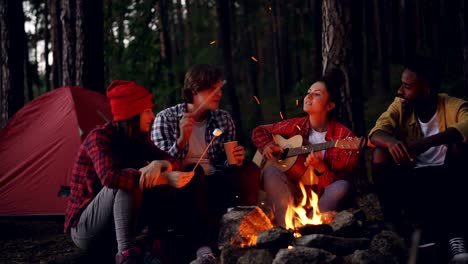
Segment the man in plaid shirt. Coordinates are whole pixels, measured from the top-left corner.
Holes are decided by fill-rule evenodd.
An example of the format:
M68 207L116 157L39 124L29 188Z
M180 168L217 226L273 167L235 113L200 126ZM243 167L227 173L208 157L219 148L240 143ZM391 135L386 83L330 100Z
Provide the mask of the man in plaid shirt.
M198 64L191 67L186 74L183 92L184 102L164 110L157 114L151 133L151 138L156 146L166 151L174 157L181 160L185 166L196 163L200 160L208 186L209 207L216 223L228 207L236 205L256 205L258 200L260 169L250 161L245 161L245 150L243 146L238 146L234 149L235 163L229 166L227 162L223 143L236 140L235 126L230 114L226 111L218 109L222 95L223 75L219 67L207 64ZM214 138L213 131L217 128L224 132L218 137ZM205 148L208 148L208 155L205 155ZM237 203L236 196L239 198Z
M142 189L165 185L181 188L191 181L194 173L184 173L177 171L181 166L175 162L168 154L154 146L149 139L149 135L151 124L154 119L152 96L146 89L131 81L116 80L111 83L107 89L107 95L110 100L114 120L92 130L82 144L73 168L71 183L71 191L66 212L64 227L66 233L70 232L72 239L77 246L83 249L94 249L113 244L117 241L118 251L116 258L116 263L136 263L138 251L135 244L136 219L139 214L142 203Z
M334 140L343 139L355 136L350 130L332 118L333 111L336 107L336 102L339 102L339 90L341 83L341 75L334 71L330 74L324 76L310 87L304 99L303 109L308 115L304 117L300 117L282 121L277 123L259 126L253 130L252 141L262 153L264 158L273 160L283 150L273 139L273 135L280 135L287 139L296 135L301 135L306 142L313 144ZM310 167L300 180L306 185L312 185L312 189L320 196L319 203L320 212L339 210L342 203L352 193L352 177L356 170L358 162L358 156L357 151L334 148L310 153L303 164ZM294 205L294 199L300 193L297 183L278 168L271 166L263 169L262 178L263 187L272 204L272 208L274 215L274 223L280 226L286 227L286 211L289 205ZM312 172L314 177L312 183L310 177Z

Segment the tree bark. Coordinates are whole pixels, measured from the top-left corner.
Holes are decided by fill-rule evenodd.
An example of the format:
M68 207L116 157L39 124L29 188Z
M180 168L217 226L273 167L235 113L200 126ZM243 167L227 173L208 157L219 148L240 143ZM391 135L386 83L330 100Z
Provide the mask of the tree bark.
M376 93L379 97L383 95L390 90L389 62L388 59L388 44L386 35L387 35L385 27L385 13L383 9L383 1L373 1L374 21L376 41L376 48L380 74L380 78L378 87Z
M279 31L281 27L280 9L280 5L279 0L273 0L272 9L272 18L273 36L274 64L275 78L276 92L279 99L280 112L282 113L283 118L287 118L285 103L285 88L284 67L286 63L283 61L281 40L282 36Z
M229 2L224 0L217 0L217 10L219 22L219 38L220 46L222 53L222 57L223 61L224 71L227 83L225 85L229 99L231 107L231 111L233 119L236 125L236 131L237 137L240 142L243 142L242 123L241 123L239 102L236 95L234 81L232 65L232 59L230 37L231 33L230 16L231 15Z
M460 26L462 37L462 45L463 61L464 83L464 96L468 98L468 24L467 26L468 18L468 12L467 7L464 0L460 0Z
M312 41L313 39L311 50L312 50L311 65L311 72L309 72L314 80L318 79L321 75L322 71L322 15L322 0L311 0L310 5L311 11L310 18L312 26Z
M172 13L171 11L170 0L160 0L159 2L160 6L159 10L161 19L162 41L161 41L163 45L161 51L161 57L162 57L165 69L164 70L164 76L165 80L169 87L173 88L173 90L170 94L169 99L171 104L175 104L176 100L176 94L174 88L174 75L172 69L173 51L173 47L171 41L171 28L170 17Z
M45 71L44 75L45 85L45 90L46 92L51 90L51 78L50 80L51 72L49 60L49 46L50 40L49 19L49 10L48 3L50 1L45 1L44 4L45 4L43 12L44 20L43 30L44 30L43 34L44 42L44 55Z
M50 15L51 35L52 51L53 55L52 72L52 87L56 88L60 87L63 82L62 73L63 73L62 68L63 58L62 54L62 44L63 46L62 37L62 26L60 18L61 8L61 0L47 0L49 4Z
M72 86L76 85L76 66L75 62L76 56L76 45L77 41L76 36L76 4L74 0L62 0L61 20L63 32L63 36L62 38L63 42L62 73L62 77L63 77L61 85L64 86Z
M0 0L0 59L1 63L0 86L0 128L4 128L8 121L24 104L24 47L26 44L26 39L24 27L24 15L22 7L22 1L14 0Z
M322 44L323 64L323 73L327 73L332 69L340 69L344 76L345 82L341 89L342 103L343 104L339 112L343 123L349 127L357 134L363 134L363 102L361 101L362 95L357 75L360 68L357 64L357 59L353 60L353 57L360 57L359 44L355 41L360 38L359 34L353 36L353 32L351 11L352 5L351 0L324 0L322 4L323 32ZM354 8L361 7L353 1ZM358 48L353 51L353 45Z

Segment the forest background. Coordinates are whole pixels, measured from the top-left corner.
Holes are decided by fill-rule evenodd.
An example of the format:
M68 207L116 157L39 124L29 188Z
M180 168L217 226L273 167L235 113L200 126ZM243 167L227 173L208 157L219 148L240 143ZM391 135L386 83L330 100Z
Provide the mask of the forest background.
M250 139L252 129L258 125L302 115L302 100L308 88L324 72L333 67L341 69L346 77L346 84L342 88L342 104L339 118L359 135L365 135L393 98L400 83L401 63L414 54L427 55L440 59L444 77L443 91L459 97L468 98L468 44L467 13L464 0L445 1L440 0L238 0L47 0L0 0L0 52L2 67L0 78L0 129L26 103L52 89L70 85L105 93L106 86L114 79L126 79L133 80L150 89L155 97L155 113L181 101L181 91L185 71L195 63L215 63L223 67L227 81L221 107L230 111L236 123L240 141L247 146L249 156L255 151Z

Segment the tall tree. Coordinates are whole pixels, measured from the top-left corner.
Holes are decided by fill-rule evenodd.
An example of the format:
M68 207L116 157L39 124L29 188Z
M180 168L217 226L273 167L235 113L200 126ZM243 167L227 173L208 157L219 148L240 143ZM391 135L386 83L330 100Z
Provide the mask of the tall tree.
M239 102L238 101L235 89L232 64L231 43L230 37L231 33L230 17L231 13L230 8L229 1L221 0L217 0L217 9L219 24L219 40L221 49L225 75L227 83L225 84L225 88L227 92L231 109L232 116L236 125L236 131L240 142L243 142L242 123L241 123Z
M272 10L271 15L272 19L273 35L274 65L275 76L276 94L279 99L280 111L285 119L287 117L286 113L285 96L285 88L286 84L285 79L285 73L286 61L282 61L285 59L285 51L283 38L285 38L282 24L283 22L281 16L281 0L272 0L273 4L271 8Z
M390 90L389 62L388 55L388 48L387 35L385 22L384 1L373 1L375 34L377 56L380 74L380 81L377 90L377 95L382 95Z
M460 20L460 25L462 40L462 47L463 61L464 83L464 96L468 97L468 8L465 3L465 0L460 0L460 12L459 16Z
M72 86L76 85L76 66L75 62L76 56L76 27L75 29L76 21L76 2L73 0L62 0L61 17L60 15L63 33L62 41L63 39L62 76L62 81L61 85L64 86L72 85Z
M47 0L49 9L50 16L51 36L52 52L53 56L52 71L52 87L56 88L62 85L63 81L62 72L62 62L63 64L62 55L62 44L63 46L62 37L62 26L60 18L61 10L61 0Z
M14 0L0 0L0 57L1 63L0 86L0 128L4 127L9 119L24 105L24 64L25 60L24 53L24 49L26 41L24 26L24 17L22 1Z
M50 40L49 19L49 14L48 1L45 1L44 4L43 14L44 20L43 30L44 48L44 52L43 57L44 55L45 70L44 77L45 83L45 87L46 91L50 91L51 89L51 85L50 72L51 72L49 60L49 46Z
M363 102L359 99L363 97L358 82L359 76L357 75L359 67L353 57L359 54L359 47L355 41L360 37L353 36L352 11L352 0L323 0L322 5L323 33L322 42L323 66L323 73L327 73L333 68L340 69L344 76L345 80L341 93L343 106L340 112L343 123L350 127L358 135L364 133L363 118ZM355 8L361 9L359 4L353 3ZM358 49L353 50L353 43Z
M169 87L173 88L174 86L173 61L173 47L171 39L171 29L174 25L170 23L170 17L172 16L171 3L172 0L159 0L159 11L161 19L161 23L160 24L162 33L161 36L161 57L163 58L164 68L164 75L165 81ZM174 104L176 102L176 98L175 89L170 95L170 104Z
M104 41L103 32L103 0L95 0L91 1L83 0L75 0L76 14L76 29L75 27L76 36L75 81L75 85L92 90L97 92L104 93L104 49L103 45Z

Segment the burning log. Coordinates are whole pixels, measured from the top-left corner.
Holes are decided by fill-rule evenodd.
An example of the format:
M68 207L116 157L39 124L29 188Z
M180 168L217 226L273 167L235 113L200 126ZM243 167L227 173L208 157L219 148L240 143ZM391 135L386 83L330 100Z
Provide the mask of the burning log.
M274 250L277 250L281 248L285 248L289 246L293 242L294 236L294 231L285 229L281 227L275 227L265 231L259 234L256 241L257 248L266 248Z
M329 235L333 233L333 229L330 225L326 224L321 224L317 225L306 225L299 228L298 231L301 235L320 234L324 234Z
M241 257L238 260L236 264L270 264L272 263L274 258L274 254L269 250L263 249L251 249L245 254Z
M313 247L323 249L337 255L345 255L353 253L355 250L369 248L370 240L366 238L348 238L319 234L313 234L311 235L303 236L295 239L295 245Z
M259 207L253 206L239 206L224 215L223 214L218 240L218 246L220 250L225 246L231 244L231 245L246 246L251 246L255 245L258 234L273 227L270 220Z
M315 248L299 247L295 247L290 249L281 249L277 254L274 260L273 259L273 264L280 264L299 263L318 264L339 263L336 256L326 251L319 249Z

